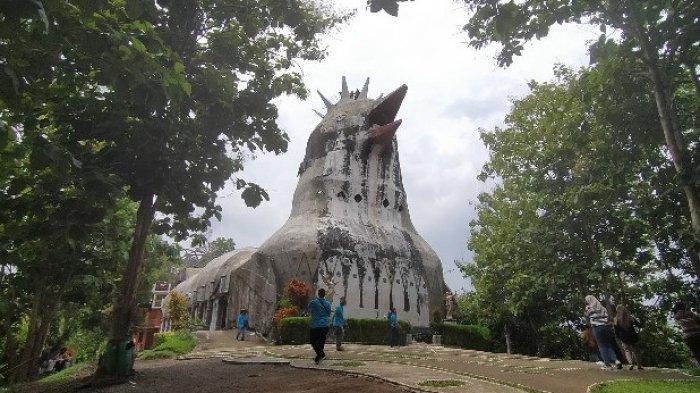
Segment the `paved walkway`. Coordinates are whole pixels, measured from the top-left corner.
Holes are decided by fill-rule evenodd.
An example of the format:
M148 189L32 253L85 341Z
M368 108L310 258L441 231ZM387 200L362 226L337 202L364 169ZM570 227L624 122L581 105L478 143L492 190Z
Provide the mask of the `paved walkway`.
M584 393L591 384L616 379L700 379L691 377L674 370L649 368L642 371L619 370L615 371L602 370L594 363L579 361L569 361L457 349L425 344L415 344L394 349L384 346L374 346L346 344L344 352L336 352L333 345L327 345L327 360L318 367L309 360L312 356L311 345L283 346L274 346L261 342L241 342L231 341L223 337L211 337L209 343L205 343L188 357L201 358L240 358L268 356L290 359L292 367L331 369L380 378L415 390L437 392L484 393L521 392ZM461 386L439 388L421 385L427 381L442 381L446 380L459 381ZM229 332L220 332L225 337Z

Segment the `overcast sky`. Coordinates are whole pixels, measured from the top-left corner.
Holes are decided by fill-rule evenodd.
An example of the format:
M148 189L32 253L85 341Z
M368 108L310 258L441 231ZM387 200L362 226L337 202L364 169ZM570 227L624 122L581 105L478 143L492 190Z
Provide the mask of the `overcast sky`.
M477 51L466 46L467 38L459 29L467 21L467 12L452 0L420 0L401 4L399 18L394 18L384 13L372 14L365 9L366 0L342 0L335 3L358 9L356 16L325 39L329 54L324 61L298 64L310 91L321 90L327 97L337 100L342 75L347 76L350 89L359 89L367 76L371 77L370 98L389 92L404 83L410 88L398 116L404 121L397 134L404 182L413 223L418 231L435 250L442 260L447 284L455 291L470 289L469 283L455 267L454 260L471 261L471 256L467 249L469 223L475 216L473 203L486 186L475 178L489 155L478 137L478 128L491 129L501 123L510 106L510 100L526 94L528 80L546 81L552 79L552 65L560 63L576 68L588 64L587 43L600 34L595 27L568 25L554 28L546 39L531 44L509 69L500 69L495 62L495 46ZM214 223L209 237L232 237L239 247L260 245L286 221L290 213L292 196L297 183L297 169L303 157L308 136L320 119L311 109L324 109L321 99L314 94L306 101L286 96L278 100L281 128L291 137L288 152L282 155L262 155L246 162L242 178L259 184L267 190L271 199L255 209L247 208L231 185L219 194L223 210L223 221Z

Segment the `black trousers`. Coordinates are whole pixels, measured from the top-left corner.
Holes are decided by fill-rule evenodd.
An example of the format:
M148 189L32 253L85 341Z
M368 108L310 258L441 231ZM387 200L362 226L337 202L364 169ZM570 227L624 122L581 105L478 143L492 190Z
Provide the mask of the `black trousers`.
M399 328L397 327L390 327L389 342L390 347L399 346Z
M316 354L316 358L325 357L324 348L328 331L328 327L322 327L318 328L310 328L310 343Z

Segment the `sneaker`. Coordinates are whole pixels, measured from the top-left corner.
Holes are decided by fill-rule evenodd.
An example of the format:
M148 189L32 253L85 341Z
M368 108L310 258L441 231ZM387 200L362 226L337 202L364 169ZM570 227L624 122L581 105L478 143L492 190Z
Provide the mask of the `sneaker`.
M317 365L318 364L320 364L326 357L325 355L321 355L318 359Z
M318 355L314 358L314 362L317 366L318 365L320 361L319 359L320 359Z
M618 361L616 361L615 366L616 369L621 370L623 367L622 363L621 363Z
M335 350L339 351L344 351L344 348L340 347Z

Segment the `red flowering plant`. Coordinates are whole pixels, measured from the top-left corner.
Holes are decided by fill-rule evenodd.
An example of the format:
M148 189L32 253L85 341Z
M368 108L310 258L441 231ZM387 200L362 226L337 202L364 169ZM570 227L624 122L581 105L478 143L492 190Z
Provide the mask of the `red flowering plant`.
M299 279L293 278L287 284L284 289L284 294L291 302L293 306L296 306L297 310L301 310L305 309L310 299L311 293L311 289L309 285Z
M274 316L273 320L275 325L279 327L281 321L286 318L298 316L298 309L294 306L289 307L282 307L277 309Z

